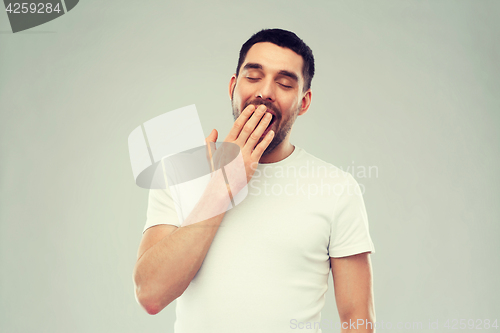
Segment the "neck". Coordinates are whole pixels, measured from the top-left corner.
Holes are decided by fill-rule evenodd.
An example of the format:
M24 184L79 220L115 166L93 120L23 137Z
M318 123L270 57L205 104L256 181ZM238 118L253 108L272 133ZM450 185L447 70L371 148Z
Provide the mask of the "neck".
M264 155L262 155L259 161L259 163L275 163L280 161L286 158L292 154L295 148L289 141L288 138L284 140L273 150L273 151L268 154Z

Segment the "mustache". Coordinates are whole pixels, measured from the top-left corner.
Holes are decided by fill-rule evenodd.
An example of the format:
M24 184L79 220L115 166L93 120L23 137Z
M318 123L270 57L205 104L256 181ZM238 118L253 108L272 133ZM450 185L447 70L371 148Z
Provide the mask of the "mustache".
M260 105L264 105L275 113L277 117L281 118L281 112L274 104L269 101L258 98L250 101L244 105L243 109L245 109L247 106L252 104L256 106L257 107Z

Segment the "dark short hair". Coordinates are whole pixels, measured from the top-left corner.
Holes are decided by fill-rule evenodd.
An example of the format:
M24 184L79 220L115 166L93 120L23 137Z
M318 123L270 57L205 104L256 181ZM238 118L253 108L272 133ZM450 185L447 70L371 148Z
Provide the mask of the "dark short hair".
M269 42L281 47L288 48L303 57L303 67L302 72L304 79L304 91L307 91L311 86L311 82L314 75L315 68L314 63L314 59L312 51L296 34L290 31L279 29L263 29L255 34L242 45L239 55L238 63L236 71L237 76L249 50L254 44L262 42Z

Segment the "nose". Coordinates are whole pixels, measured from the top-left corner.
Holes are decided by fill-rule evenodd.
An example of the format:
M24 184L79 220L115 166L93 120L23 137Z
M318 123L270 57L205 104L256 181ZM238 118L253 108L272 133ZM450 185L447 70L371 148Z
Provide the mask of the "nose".
M261 83L258 88L256 94L255 98L260 98L273 102L275 101L275 88L273 84L272 80L262 80Z

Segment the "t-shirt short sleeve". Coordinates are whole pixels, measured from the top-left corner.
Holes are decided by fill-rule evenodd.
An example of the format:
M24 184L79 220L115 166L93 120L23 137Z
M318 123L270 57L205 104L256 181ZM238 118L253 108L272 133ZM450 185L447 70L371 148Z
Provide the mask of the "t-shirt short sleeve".
M147 218L143 233L149 228L156 225L163 224L167 224L174 225L180 227L179 219L177 213L176 209L175 204L170 193L169 189L150 189L149 192L147 214Z
M328 249L330 257L344 257L366 252L375 253L374 246L369 233L368 219L361 190L359 185L350 173L345 173L345 179L340 187L338 187L336 192L339 196L335 205L331 222L331 228L329 248Z

